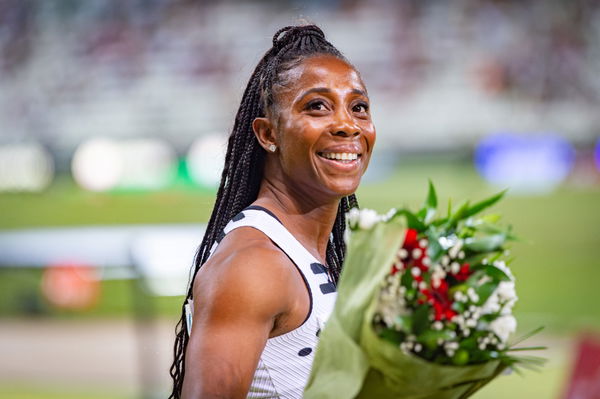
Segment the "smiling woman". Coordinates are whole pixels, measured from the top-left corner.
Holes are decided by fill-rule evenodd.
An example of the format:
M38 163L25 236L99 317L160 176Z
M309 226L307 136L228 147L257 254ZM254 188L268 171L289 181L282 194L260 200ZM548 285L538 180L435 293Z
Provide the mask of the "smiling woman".
M229 141L223 174L214 210L196 257L194 275L179 325L171 374L174 380L173 398L301 398L310 370L320 330L331 312L336 296L336 285L344 257L345 213L357 204L354 194L367 167L375 140L375 130L371 120L367 91L357 70L328 42L318 27L311 25L284 28L275 34L272 47L259 62L246 88Z

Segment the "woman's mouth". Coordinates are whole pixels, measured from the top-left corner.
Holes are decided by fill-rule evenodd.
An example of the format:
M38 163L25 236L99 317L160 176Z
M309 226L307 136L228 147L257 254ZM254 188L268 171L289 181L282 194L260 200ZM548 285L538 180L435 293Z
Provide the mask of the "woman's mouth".
M351 163L357 160L362 154L351 152L318 152L317 154L321 157L330 160L346 164Z

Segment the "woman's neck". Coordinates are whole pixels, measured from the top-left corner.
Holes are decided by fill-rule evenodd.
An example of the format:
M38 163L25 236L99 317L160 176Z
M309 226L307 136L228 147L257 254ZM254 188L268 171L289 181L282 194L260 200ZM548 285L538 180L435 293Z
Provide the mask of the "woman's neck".
M322 263L325 264L327 247L337 214L340 199L332 198L331 200L318 202L304 193L295 190L287 185L277 184L265 178L261 185L257 199L253 204L262 206L270 210L281 220L284 225L305 248Z

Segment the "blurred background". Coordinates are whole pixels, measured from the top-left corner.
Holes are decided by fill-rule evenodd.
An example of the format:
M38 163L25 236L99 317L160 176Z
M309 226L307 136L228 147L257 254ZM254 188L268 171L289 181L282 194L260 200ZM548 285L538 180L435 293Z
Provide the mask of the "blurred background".
M522 238L512 249L519 297L516 313L521 334L543 324L547 328L530 343L546 345L549 362L542 372L502 377L474 396L478 398L563 398L573 378L579 343L600 333L600 263L597 253L600 237L600 2L580 0L351 1L33 0L0 0L0 377L0 398L162 398L167 397L174 331L195 250L211 210L225 150L225 142L247 80L278 28L305 20L321 25L327 36L361 71L370 93L378 140L373 161L358 193L360 205L384 211L394 206L418 206L425 197L428 177L436 184L441 202L480 198L509 187L508 197L495 208Z

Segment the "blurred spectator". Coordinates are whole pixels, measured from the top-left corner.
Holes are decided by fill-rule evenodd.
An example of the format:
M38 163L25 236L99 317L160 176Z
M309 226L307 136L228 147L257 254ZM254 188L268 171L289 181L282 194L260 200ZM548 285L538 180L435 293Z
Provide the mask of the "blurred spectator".
M387 110L378 127L382 139L395 134L428 144L435 124L445 123L446 134L471 134L471 142L489 128L504 124L507 114L498 110L507 103L515 110L531 106L523 121L536 117L530 109L552 110L555 126L538 127L591 141L595 135L596 117L584 110L593 108L600 98L600 30L600 2L580 0L558 2L503 0L462 0L451 2L393 1L385 0L374 2L339 1L323 6L318 2L151 0L94 0L85 2L54 0L0 0L0 142L22 138L42 140L54 151L72 151L80 141L95 135L122 136L165 136L183 153L194 138L207 132L227 132L247 67L267 45L268 34L274 27L292 23L303 14L323 26L329 37L340 44L359 65L375 96L382 98ZM472 103L482 107L478 115L488 115L486 125L475 124L465 133L463 120ZM446 109L452 120L437 120L421 110ZM247 35L247 31L264 32L262 40L260 34ZM546 121L541 110L537 120Z

